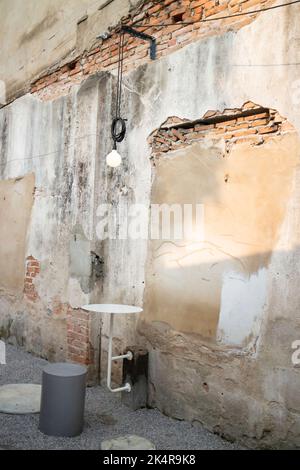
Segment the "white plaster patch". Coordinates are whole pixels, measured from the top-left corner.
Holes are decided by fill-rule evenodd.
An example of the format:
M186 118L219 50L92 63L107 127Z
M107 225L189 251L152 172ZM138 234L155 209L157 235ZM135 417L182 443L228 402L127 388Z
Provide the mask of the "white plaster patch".
M72 308L79 308L83 305L89 303L89 295L84 293L81 288L78 280L74 278L70 278L68 282L68 296L69 302Z
M217 336L217 342L242 346L250 335L255 339L258 336L267 295L266 284L266 269L262 268L257 273L253 274L249 277L232 271L224 274L221 298L221 305Z

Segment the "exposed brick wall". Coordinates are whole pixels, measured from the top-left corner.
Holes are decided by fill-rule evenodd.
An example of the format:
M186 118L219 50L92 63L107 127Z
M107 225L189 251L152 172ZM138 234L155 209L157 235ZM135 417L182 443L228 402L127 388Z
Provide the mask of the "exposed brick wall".
M31 301L36 301L39 297L34 284L34 279L40 272L40 265L39 261L32 256L31 255L26 258L26 268L24 284L24 293L27 299Z
M53 316L54 317L66 318L70 307L68 303L64 302L61 302L60 298L58 296L53 298L52 297L51 308L50 306L51 313Z
M200 38L223 33L229 30L237 30L253 21L257 16L257 14L201 23L199 20L235 14L239 12L250 11L272 4L275 0L175 0L145 1L140 2L136 8L132 9L129 15L122 19L122 23L129 25L136 22L140 25L154 25L162 22L175 24L161 28L151 26L140 30L157 38L157 59L171 53ZM33 83L31 87L31 93L37 94L41 99L49 100L68 93L72 85L80 83L89 75L102 70L111 70L117 68L118 56L118 35L117 28L112 28L107 39L99 41L95 47L70 63L45 74ZM126 44L124 50L124 71L134 68L142 63L149 61L149 43L126 35ZM182 25L175 23L179 21L195 22L191 25Z
M201 119L194 121L181 120L176 117L169 118L164 124L149 137L149 143L152 149L152 159L154 160L167 152L179 149L195 142L205 139L215 139L224 138L227 148L242 143L247 142L252 145L260 145L266 142L269 138L287 131L294 131L293 127L286 119L282 117L274 110L261 107L251 102L247 102L241 109L230 109L226 110L222 113L217 111L208 111Z
M90 341L91 327L91 323L90 314L80 309L72 309L70 306L67 313L67 356L70 361L87 365L93 364L94 360L94 352Z

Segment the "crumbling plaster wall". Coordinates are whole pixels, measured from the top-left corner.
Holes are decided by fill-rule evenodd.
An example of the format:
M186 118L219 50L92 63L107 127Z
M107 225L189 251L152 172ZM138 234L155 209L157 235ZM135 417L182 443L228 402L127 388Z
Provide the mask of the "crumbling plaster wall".
M242 439L249 445L299 447L300 417L297 391L300 385L299 371L291 364L291 343L300 336L298 311L300 302L297 288L299 267L299 168L296 164L292 172L289 197L284 206L284 215L279 231L279 236L273 248L265 277L266 299L261 327L253 348L235 348L202 342L197 335L180 333L164 324L139 321L138 328L141 343L147 342L150 349L150 402L169 415L201 422L211 429L228 437ZM239 107L249 99L264 106L276 109L300 131L300 111L297 93L298 79L298 68L300 28L296 18L300 9L297 7L262 15L258 19L235 34L231 33L194 44L160 61L139 69L125 78L125 87L131 94L123 114L129 118L130 128L125 143L120 146L121 153L125 153L130 163L140 161L135 185L144 177L144 156L150 153L146 143L146 138L170 116L178 116L190 119L198 119L209 109L218 110ZM114 251L114 260L119 258ZM110 268L115 265L112 258ZM239 321L243 321L242 310Z
M6 98L8 102L20 94L29 87L30 82L42 72L58 63L69 62L94 44L98 35L106 32L109 26L116 24L122 16L127 15L130 8L136 4L138 0L114 0L110 3L105 0L94 1L88 0L45 0L41 1L33 0L0 0L0 42L1 46L0 79L5 83L6 91Z
M124 198L129 201L149 204L152 174L147 137L171 115L197 120L209 109L238 108L249 99L263 106L275 108L300 131L300 111L295 98L295 84L298 79L298 68L294 65L300 53L299 6L266 13L236 33L230 33L198 42L158 61L141 67L124 77L124 115L128 120L128 134L119 148L125 163L119 170L108 170L103 159L110 148L109 131L111 114L112 80L108 73L89 80L79 89L75 87L71 95L46 104L27 95L1 111L1 124L9 118L8 142L1 158L12 160L14 156L20 159L7 165L1 174L3 179L35 173L37 189L32 213L27 252L40 260L43 266L38 287L42 303L27 307L22 334L27 338L27 347L37 353L49 354L53 348L57 358L59 346L64 351L63 318L54 319L47 310L47 299L59 298L62 303L70 302L74 308L88 301L143 303L147 242L97 241L94 232L97 221L96 210L99 203L116 202ZM278 241L267 269L267 308L255 350L235 349L205 343L196 335L188 335L139 320L123 319L116 325L117 348L136 340L136 327L138 331L138 341L150 347L150 402L172 416L203 422L206 426L231 438L242 438L249 444L299 446L300 408L297 391L300 385L299 372L291 364L291 342L300 337L298 312L299 306L298 284L299 260L299 170L293 173L292 187ZM69 258L70 242L78 224L96 252L104 258L103 276L90 293L85 292L80 280L69 276ZM15 313L24 311L24 300L3 298L0 312L11 321L15 321ZM33 153L46 154L59 150L57 154L33 161L25 158ZM107 318L104 319L102 348L106 349ZM82 160L85 170L83 181L80 171Z
M218 134L220 123L214 137L208 137L209 129L199 134L199 141L190 142L180 149L156 155L151 200L152 204L175 204L183 209L185 204L193 204L195 214L196 204L202 204L196 232L195 220L189 221L185 213L185 233L177 235L175 240L169 237L149 242L149 258L144 299L144 321L168 325L177 331L197 334L208 340L238 347L255 347L260 330L261 320L265 313L266 295L266 273L273 251L276 246L290 195L295 170L299 163L299 150L300 140L296 133L270 134L262 134L257 144L253 143L253 129L241 128L236 124L236 138L228 139L224 146L224 138ZM173 226L181 223L181 217L175 214ZM263 127L263 133L271 129ZM230 128L235 129L233 122Z
M0 229L0 269L1 287L10 293L13 294L22 292L24 287L24 277L25 273L24 268L25 248L28 225L33 202L34 190L34 175L30 174L25 177L0 181L0 219L3 221Z
M45 105L29 95L23 97L1 110L0 120L1 136L1 179L21 178L32 173L35 178L34 199L26 238L25 257L37 262L41 268L34 276L33 283L37 296L30 298L22 290L13 296L3 288L1 294L1 326L5 336L24 345L33 352L54 359L66 357L66 315L70 297L76 305L76 290L79 289L83 300L85 294L81 289L82 273L78 267L75 275L72 257L72 243L84 234L87 240L92 240L93 224L93 195L96 146L98 98L98 81L94 87L88 82L76 93ZM22 263L25 269L25 258ZM90 259L88 249L86 255Z

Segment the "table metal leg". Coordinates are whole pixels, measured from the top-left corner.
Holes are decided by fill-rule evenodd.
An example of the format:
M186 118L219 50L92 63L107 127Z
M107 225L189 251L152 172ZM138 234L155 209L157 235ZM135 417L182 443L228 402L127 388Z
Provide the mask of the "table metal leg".
M133 356L130 350L126 354L117 356L112 356L112 348L113 334L113 330L114 314L110 314L109 338L108 349L108 358L107 381L107 386L110 391L113 392L127 391L129 392L131 391L131 387L130 383L126 383L124 386L113 389L111 386L111 379L112 361L117 360L123 359L125 358L129 360L132 360Z

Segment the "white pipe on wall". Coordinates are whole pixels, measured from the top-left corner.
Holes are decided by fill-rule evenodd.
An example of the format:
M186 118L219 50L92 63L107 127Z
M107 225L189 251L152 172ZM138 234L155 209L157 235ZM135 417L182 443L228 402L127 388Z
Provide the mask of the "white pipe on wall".
M118 392L125 391L129 392L131 391L131 387L130 383L127 382L124 386L112 389L111 385L111 379L112 361L127 358L128 360L132 360L133 356L130 350L126 354L117 356L112 356L112 350L113 330L114 314L110 314L109 340L108 349L108 358L107 381L107 386L110 391L115 393Z

